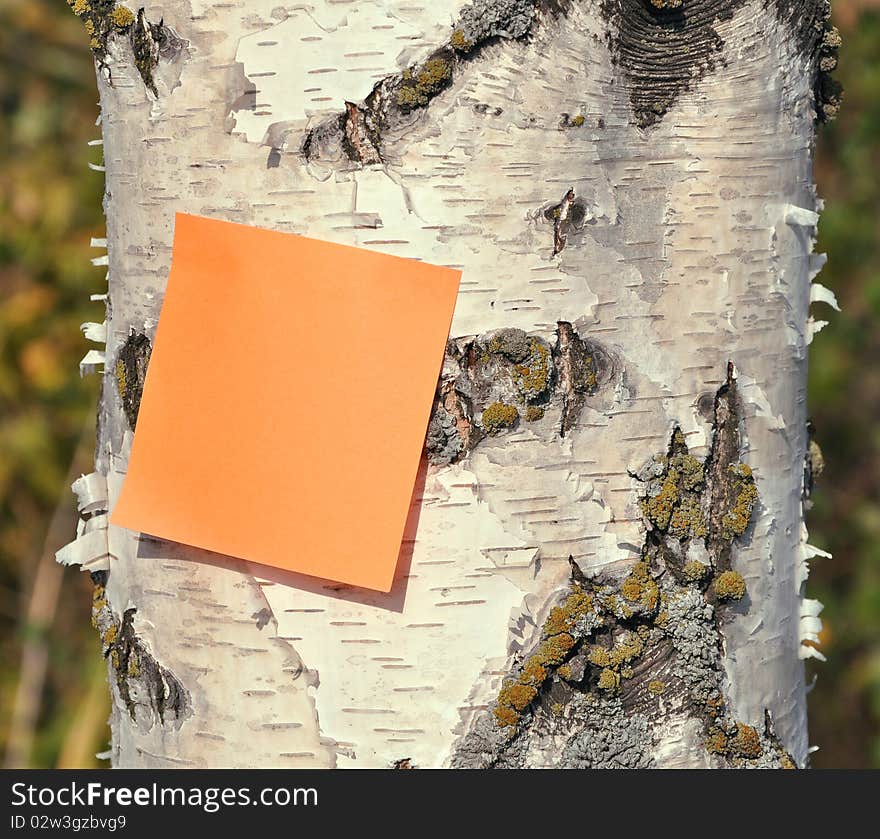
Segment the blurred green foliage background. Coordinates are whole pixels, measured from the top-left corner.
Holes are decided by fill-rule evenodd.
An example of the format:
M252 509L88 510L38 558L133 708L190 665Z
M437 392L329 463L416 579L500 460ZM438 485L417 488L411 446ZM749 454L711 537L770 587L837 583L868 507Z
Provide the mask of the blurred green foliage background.
M101 304L89 302L89 295L105 291L104 269L91 266L90 237L103 237L103 176L86 165L100 162L100 147L86 144L100 136L94 68L84 31L63 0L5 0L0 7L0 624L0 743L7 766L99 766L94 754L107 748L109 702L98 640L89 624L90 588L85 575L56 566L53 552L71 538L76 524L70 480L91 469L98 377L78 378L76 365L88 348L78 324L102 318ZM827 206L820 221L818 250L830 253L821 281L836 292L843 309L816 338L811 349L810 404L817 437L827 464L808 519L812 543L832 551L834 560L814 559L808 594L826 603L822 647L829 663L807 665L818 681L810 697L811 741L822 747L812 760L816 767L880 767L880 363L880 196L880 0L835 0L835 22L845 37L837 76L846 92L838 122L820 129L815 180Z

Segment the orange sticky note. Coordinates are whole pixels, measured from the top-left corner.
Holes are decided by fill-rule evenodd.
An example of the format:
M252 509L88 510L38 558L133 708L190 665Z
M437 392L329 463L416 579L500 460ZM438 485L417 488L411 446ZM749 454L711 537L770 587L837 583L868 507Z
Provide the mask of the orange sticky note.
M457 295L460 271L305 237L177 213L171 269L144 388L127 474L110 521L116 525L254 562L381 591L390 590Z

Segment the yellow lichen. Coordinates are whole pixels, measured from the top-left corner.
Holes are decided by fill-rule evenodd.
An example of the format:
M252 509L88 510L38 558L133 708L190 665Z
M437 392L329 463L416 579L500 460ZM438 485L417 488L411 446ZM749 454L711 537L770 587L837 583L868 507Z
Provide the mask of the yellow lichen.
M511 708L506 706L498 705L492 710L497 723L500 727L516 726L519 720L519 714Z
M650 0L651 4L656 8L661 10L674 9L681 7L683 4L683 0Z
M112 644L116 641L118 634L118 626L115 624L111 624L105 631L102 639L104 644L108 646Z
M510 682L502 688L499 694L498 701L498 705L511 707L520 712L527 707L537 694L537 689L532 685L528 685L517 682Z
M613 648L610 653L611 665L616 667L629 662L638 657L644 651L644 644L638 634L633 632L628 632L620 638L618 642Z
M709 731L706 740L705 745L708 752L714 754L726 754L727 748L727 737L723 730L713 726Z
M597 684L600 689L608 691L616 690L619 687L620 679L619 675L613 670L609 668L604 668L601 672Z
M558 668L557 672L560 677L567 680L572 678L573 673L569 664L563 664Z
M127 671L129 676L135 677L140 675L139 659L136 655L132 654L129 658Z
M565 706L560 702L553 702L550 707L551 712L556 716L560 716L563 714Z
M81 16L90 10L90 4L85 0L73 0L72 3L68 0L75 15Z
M695 538L703 538L707 532L707 527L702 509L696 499L686 499L676 506L669 520L669 532L674 536L680 539Z
M532 338L530 356L527 364L515 365L513 374L514 380L523 396L527 399L533 399L543 393L547 387L550 375L550 350L538 339Z
M716 577L714 584L714 590L717 597L721 600L739 600L746 594L746 585L743 576L735 571L730 570L722 573Z
M651 612L656 608L659 596L659 588L650 574L648 565L644 562L638 562L633 568L630 574L621 585L621 595L631 603L638 603L643 610Z
M518 410L515 406L500 402L494 402L484 410L481 417L481 421L484 429L491 435L495 434L504 429L510 428L514 426L519 416Z
M105 587L102 585L95 585L93 593L91 615L91 623L94 629L98 629L98 619L101 612L107 605Z
M677 473L670 471L666 476L657 494L645 498L642 502L643 512L650 522L661 530L665 530L669 523L674 508L679 499L679 493L677 483Z
M546 668L531 658L524 666L521 672L519 679L521 683L538 686L544 682L548 675Z
M562 605L553 608L543 626L543 640L524 663L516 679L506 681L499 694L494 713L498 726L514 726L518 724L520 714L536 696L540 687L550 675L549 668L559 666L571 652L577 642L571 632L575 630L577 623L587 615L592 606L592 597L576 586L574 590ZM572 677L571 667L563 666L558 671L562 677Z
M682 492L694 492L704 481L704 471L702 463L690 454L677 454L668 458L661 456L655 457L655 462L661 464L665 470L662 482L654 494L649 495L642 500L642 508L645 516L653 526L661 530L670 529L675 537L684 538L706 536L706 525L697 500L693 498L682 497ZM680 429L676 429L672 445L681 447L685 445L684 438Z
M706 708L710 716L715 717L720 716L724 709L725 704L723 696L719 693L707 699Z
M704 479L704 471L703 464L696 458L688 454L674 456L671 461L673 468L679 472L681 483L684 489L691 490L698 488Z
M534 657L537 662L544 665L557 665L563 661L566 656L576 644L575 639L568 633L563 632L552 636L543 641L534 654Z
M111 20L116 27L122 29L132 24L135 19L134 13L129 9L123 6L117 6L111 14Z
M115 372L119 394L124 398L127 386L127 380L125 368L125 365L122 360L117 360L115 367Z
M410 71L405 71L402 77L406 83L399 88L397 94L397 102L399 106L406 108L412 108L426 105L434 95L440 91L452 77L452 67L449 61L439 56L428 60L418 71L415 75Z
M725 514L722 521L722 535L724 539L729 540L744 533L748 527L754 506L758 499L758 493L751 468L741 462L728 467L728 471L733 475L737 496L732 509Z
M569 632L575 627L576 623L587 615L592 607L592 600L590 596L578 589L570 595L562 606L554 607L551 611L542 628L545 635L550 636L565 632Z
M682 573L686 580L690 582L699 582L706 577L710 569L708 565L696 560L693 560L686 563L682 569Z
M584 125L585 121L585 116L578 114L571 120L571 124L576 127L580 127Z
M743 723L736 723L737 733L728 740L728 747L730 751L739 756L746 758L754 759L760 757L763 751L758 732L754 727Z
M467 38L462 30L458 29L452 32L450 39L450 45L457 51L465 53L469 52L475 44Z
M647 688L650 693L657 695L664 693L666 689L666 683L656 679L649 682Z
M526 421L531 422L537 421L543 418L545 414L544 408L537 406L533 406L529 405L526 409L525 417Z
M587 657L590 662L595 665L601 667L608 667L611 663L611 654L606 648L599 646L593 646L590 650Z

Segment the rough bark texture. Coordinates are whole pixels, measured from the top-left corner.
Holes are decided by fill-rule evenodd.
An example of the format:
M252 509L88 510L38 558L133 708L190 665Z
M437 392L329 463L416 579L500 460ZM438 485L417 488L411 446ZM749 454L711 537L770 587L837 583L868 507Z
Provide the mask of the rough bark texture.
M818 609L802 597L808 547L801 517L806 435L805 381L811 283L822 262L811 250L818 206L810 175L814 120L835 108L826 7L815 0L564 0L481 0L475 3L325 2L287 9L273 0L166 0L106 28L98 46L109 263L105 372L95 476L77 488L85 520L72 553L97 575L97 621L113 675L113 763L120 766L804 766L808 749L802 660ZM120 487L169 263L175 210L243 222L461 267L463 281L427 443L430 464L415 496L395 586L388 596L271 570L107 527L105 515ZM382 359L383 375L394 376L394 359ZM320 410L325 394L303 394Z

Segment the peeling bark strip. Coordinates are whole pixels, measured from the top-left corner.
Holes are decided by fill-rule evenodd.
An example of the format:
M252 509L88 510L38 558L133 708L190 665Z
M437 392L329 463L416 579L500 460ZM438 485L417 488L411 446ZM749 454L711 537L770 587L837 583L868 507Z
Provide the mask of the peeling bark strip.
M151 343L145 334L132 332L118 352L115 368L115 374L119 396L122 400L123 410L129 426L133 431L136 426L143 389L151 352Z
M115 37L127 34L133 54L134 63L145 85L155 97L159 96L154 77L154 71L161 58L172 59L178 56L185 43L162 20L157 24L151 23L146 17L142 7L134 14L130 9L111 0L66 0L74 13L84 21L86 30L90 37L90 46L100 68L109 70L107 63L110 41Z
M595 343L582 339L570 322L558 322L556 344L552 347L543 339L518 329L504 329L476 338L457 339L448 343L440 382L428 430L426 445L429 461L443 466L461 459L482 439L516 428L522 420L528 423L542 420L549 405L555 401L561 406L560 436L564 436L576 423L587 397L596 391L601 377L605 378L610 366L606 353Z
M655 456L640 479L647 487L641 504L649 528L640 560L622 582L586 578L580 571L574 573L567 599L551 610L530 653L515 667L513 676L505 682L490 713L484 714L460 743L452 764L461 768L516 768L529 766L531 753L556 753L558 768L643 768L652 765L653 737L665 723L694 720L702 730L707 757L719 766L796 768L792 757L780 746L767 713L764 733L730 716L724 690L722 625L725 618L724 602L744 598L746 588L741 575L728 569L730 547L750 522L755 497L744 502L739 470L730 470L740 451L735 380L731 369L717 396L712 451L704 464L689 454L682 432L675 428L667 454ZM728 526L735 510L737 526Z
M159 664L137 635L134 628L135 608L126 609L121 619L113 612L107 600L105 587L108 572L96 572L91 576L95 585L92 604L92 624L101 637L103 654L110 662L120 700L134 722L145 732L157 724L162 725L173 722L178 725L192 713L190 694L173 673Z
M450 86L457 71L480 53L484 47L503 39L521 39L527 36L542 15L553 17L564 14L570 0L476 0L462 10L447 42L432 52L424 61L412 65L399 73L380 80L361 104L346 102L344 113L323 122L307 133L301 147L306 160L319 159L338 145L350 160L365 165L382 162L381 143L383 134L405 128L416 119L419 111L428 106L437 95Z

